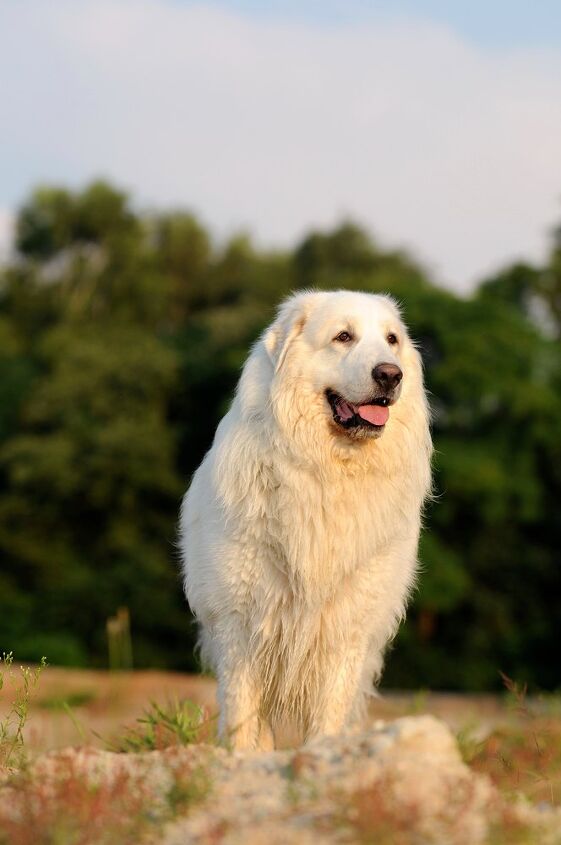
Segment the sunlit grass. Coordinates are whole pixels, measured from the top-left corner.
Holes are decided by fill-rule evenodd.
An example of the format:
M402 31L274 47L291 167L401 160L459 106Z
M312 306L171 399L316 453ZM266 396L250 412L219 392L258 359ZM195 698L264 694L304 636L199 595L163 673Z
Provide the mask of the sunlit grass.
M529 700L527 686L518 684L506 676L502 675L507 693L507 706L518 716L515 723L494 728L483 740L474 739L476 725L458 737L463 757L475 771L488 775L500 791L507 796L523 795L534 803L542 802L561 808L561 720L558 715L560 702L558 697L549 695L546 702L543 698Z
M183 746L208 741L213 738L212 732L214 720L209 718L204 709L190 700L175 700L162 705L152 701L141 717L137 718L135 726L126 728L121 738L108 746L113 750L123 752L137 752L159 750L176 745Z
M2 713L0 720L0 770L22 765L24 753L24 730L29 714L30 699L37 686L41 674L46 665L46 658L43 657L39 666L35 668L20 666L19 671L14 667L13 652L3 653L0 659L0 686Z
M165 759L161 785L155 785L150 779L150 766L133 769L116 765L114 771L94 768L89 773L82 760L66 752L44 759L39 773L30 754L25 753L24 730L28 719L31 696L37 689L45 660L37 667L14 667L13 656L10 652L0 658L0 688L2 711L0 722L0 845L115 845L138 845L159 840L162 827L206 798L211 788L209 773L199 764L191 765L173 756ZM133 728L125 728L117 750L135 752L156 750L195 743L207 728L202 708L188 701L176 701L166 707L153 703ZM73 714L72 707L89 704L96 695L89 691L40 698L36 703L40 710L63 710L76 725L82 742L87 744L87 729Z
M36 702L39 708L47 710L54 710L65 709L66 707L77 708L87 706L96 700L96 693L92 690L88 689L86 690L79 690L70 692L66 694L57 694L38 698Z
M37 776L32 755L25 751L24 735L31 699L41 719L53 719L60 710L75 724L79 746L89 745L95 736L88 723L90 704L110 711L115 701L86 686L64 693L56 688L41 696L40 677L44 666L15 668L11 653L0 660L0 775L0 845L36 845L37 841L57 845L131 845L157 841L164 826L213 796L210 764L201 764L198 750L193 757L181 755L181 747L216 742L215 722L203 707L188 699L169 699L164 703L153 700L135 722L97 737L107 749L119 752L112 775L92 778L82 764L66 752L55 755L46 775ZM515 809L521 794L533 803L561 808L561 698L552 695L529 699L526 688L504 678L508 698L495 727L472 717L456 735L462 757L474 772L487 775L499 791L488 809L489 832L485 845L537 845L536 831L527 826ZM330 793L331 811L318 814L317 834L335 834L364 845L406 845L417 842L422 830L423 808L394 798L391 777L348 794ZM326 785L306 772L306 749L294 756L287 781L286 812L290 815L313 809ZM469 819L473 800L468 788L465 795L452 793L435 823L453 832ZM423 690L405 703L405 712L412 714L431 710L431 695ZM153 760L161 760L167 773L159 793L149 777ZM127 753L144 755L131 769L116 762L126 760ZM400 714L404 713L403 699L399 701ZM78 718L72 708L82 708Z

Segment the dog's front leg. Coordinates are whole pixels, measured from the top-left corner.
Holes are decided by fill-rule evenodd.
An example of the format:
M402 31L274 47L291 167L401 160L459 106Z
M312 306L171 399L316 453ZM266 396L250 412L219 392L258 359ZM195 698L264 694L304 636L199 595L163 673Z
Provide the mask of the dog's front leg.
M219 670L218 687L219 719L219 737L222 742L229 745L235 750L254 750L257 744L259 729L259 694L248 667L245 663L237 661L233 664Z
M261 691L252 673L248 661L241 657L222 667L218 674L219 736L221 741L236 750L272 750L274 746L274 738L270 726L260 713L261 703Z
M324 694L312 713L306 734L306 742L321 736L335 735L341 732L348 722L354 707L359 689L364 665L367 646L366 637L341 656L332 658L326 677L326 685Z

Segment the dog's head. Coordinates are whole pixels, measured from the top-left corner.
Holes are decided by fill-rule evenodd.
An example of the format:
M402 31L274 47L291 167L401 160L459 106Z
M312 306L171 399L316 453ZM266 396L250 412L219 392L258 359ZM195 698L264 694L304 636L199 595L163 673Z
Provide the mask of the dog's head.
M295 295L281 305L275 321L262 338L273 369L271 395L279 416L286 425L305 423L313 426L319 419L332 435L356 441L380 437L384 432L396 405L414 380L416 388L420 380L419 357L410 340L395 303L388 296L342 291L330 292L304 292Z

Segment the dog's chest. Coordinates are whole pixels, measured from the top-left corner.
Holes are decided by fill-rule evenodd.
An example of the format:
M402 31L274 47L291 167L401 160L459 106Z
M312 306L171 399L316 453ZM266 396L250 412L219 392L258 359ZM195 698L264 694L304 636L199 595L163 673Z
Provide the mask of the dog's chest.
M287 585L297 592L313 590L317 596L330 593L342 579L384 551L400 529L400 514L404 512L395 501L394 488L390 483L370 478L328 480L315 478L292 469L266 478L260 478L258 483L260 507L236 526L240 537L244 534L248 546L255 545L262 557L255 576L263 566L265 578L272 573L287 580Z

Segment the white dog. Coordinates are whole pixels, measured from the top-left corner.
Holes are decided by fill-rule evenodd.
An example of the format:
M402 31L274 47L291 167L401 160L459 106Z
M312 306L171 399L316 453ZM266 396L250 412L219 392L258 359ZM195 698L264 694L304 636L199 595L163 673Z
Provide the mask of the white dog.
M361 712L381 672L385 647L395 634L415 578L422 505L430 486L431 443L420 356L409 338L394 301L385 296L339 291L297 293L282 304L274 321L254 347L244 367L233 404L218 428L214 443L194 477L182 507L180 535L187 599L201 626L202 656L217 672L221 736L238 749L272 749L276 729L289 723L305 739L338 732Z

